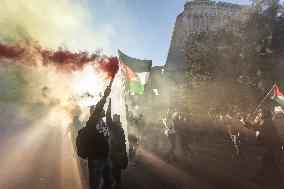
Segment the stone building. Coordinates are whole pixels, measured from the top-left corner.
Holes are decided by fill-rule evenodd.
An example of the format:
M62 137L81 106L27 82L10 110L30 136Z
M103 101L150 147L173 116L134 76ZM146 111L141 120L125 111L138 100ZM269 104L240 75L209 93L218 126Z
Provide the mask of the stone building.
M235 17L239 14L243 6L232 4L230 3L218 2L207 0L192 0L194 1L187 2L184 6L184 11L177 16L173 32L170 46L166 63L164 66L153 67L147 84L145 96L152 102L157 102L158 106L162 104L166 107L169 107L171 103L171 99L175 96L176 87L172 85L174 85L171 80L179 81L183 76L184 72L185 56L184 49L185 51L185 38L192 33L204 31L205 32L209 32L217 28L222 26ZM158 95L154 93L155 90L158 91ZM155 105L151 102L151 106Z
M231 19L237 16L240 12L243 6L229 3L222 2L218 2L207 0L192 0L194 1L187 2L184 6L184 11L177 16L173 32L170 46L165 66L164 65L165 72L169 72L173 71L182 70L185 63L185 57L184 53L185 45L184 40L190 33L203 31L206 32L210 31L222 26L226 23Z

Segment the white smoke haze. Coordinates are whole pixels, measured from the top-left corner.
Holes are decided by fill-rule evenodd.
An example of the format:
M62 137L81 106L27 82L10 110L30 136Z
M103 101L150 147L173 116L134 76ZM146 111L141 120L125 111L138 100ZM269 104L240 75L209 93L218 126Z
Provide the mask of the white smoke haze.
M70 127L76 114L75 108L79 107L80 111L79 119L82 127L89 116L89 106L96 104L109 82L106 75L100 71L96 62L86 66L81 70L73 72L62 72L51 66L42 66L40 58L38 66L29 66L20 61L0 59L0 162L0 186L6 188L20 188L26 185L32 185L39 188L43 187L58 188L83 188L79 174L76 159L73 158L74 150L70 136L74 137L71 132ZM0 13L0 43L13 44L23 40L27 40L38 43L43 48L56 49L60 46L71 51L88 51L93 52L100 48L109 52L110 44L109 36L112 31L112 27L97 27L92 22L91 13L85 1L61 0L40 1L34 0L1 0ZM113 100L113 113L119 114L124 107L123 98L121 100L121 78L116 78L113 84L112 96ZM10 180L14 177L19 179ZM35 179L34 174L38 174Z
M71 50L86 50L93 51L99 48L106 50L110 48L109 36L112 31L111 27L107 27L101 28L95 25L92 21L92 16L85 2L81 0L77 1L69 0L52 0L48 1L28 0L1 0L0 15L0 22L1 32L0 39L16 41L23 38L30 38L39 42L43 47L57 48L62 45L67 47Z
M44 47L55 48L59 46L64 46L70 50L95 50L99 48L108 49L109 45L108 33L111 32L111 28L101 28L89 25L92 19L89 10L85 1L59 0L44 1L30 0L22 0L16 1L2 0L0 10L0 25L1 29L0 36L0 42L4 43L15 42L26 39L35 41ZM99 73L96 68L89 65L81 71L68 74L57 72L53 67L34 67L16 66L15 62L10 61L0 66L2 92L1 90L1 103L8 102L10 107L19 103L17 102L29 104L40 103L52 107L56 106L56 108L61 107L63 112L68 111L73 108L67 106L73 106L79 104L86 107L96 103L100 97L98 93L102 93L107 83L105 76ZM92 98L84 98L85 93L92 95ZM43 93L49 93L44 95Z

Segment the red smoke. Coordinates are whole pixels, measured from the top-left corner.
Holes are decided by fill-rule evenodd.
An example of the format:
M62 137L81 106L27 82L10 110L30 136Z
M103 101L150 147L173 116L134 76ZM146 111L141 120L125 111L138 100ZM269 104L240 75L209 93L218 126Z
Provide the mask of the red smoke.
M101 65L100 63L100 67L106 74L107 72L108 77L111 79L113 79L115 75L119 68L118 59L117 57L103 57L100 61Z
M25 48L22 47L18 45L4 45L0 43L0 58L19 59L17 58L19 58L24 54Z
M32 44L26 40L24 43L18 43L14 45L8 45L0 43L0 59L3 58L9 59L20 60L22 64L35 65L39 65L37 60L42 59L42 65L46 66L51 65L55 66L58 70L70 72L71 71L81 70L86 64L92 63L96 61L100 64L100 68L105 72L110 79L113 78L118 69L118 59L115 57L101 57L97 54L94 53L90 54L87 52L80 52L76 53L60 48L56 51L48 49L43 49L37 44Z
M86 52L72 53L72 52L65 50L59 49L58 51L46 50L42 50L41 53L43 60L43 65L49 65L51 64L57 67L66 71L80 70L81 69L85 66L84 65L89 63L95 61L98 56L99 55L93 54L90 55Z

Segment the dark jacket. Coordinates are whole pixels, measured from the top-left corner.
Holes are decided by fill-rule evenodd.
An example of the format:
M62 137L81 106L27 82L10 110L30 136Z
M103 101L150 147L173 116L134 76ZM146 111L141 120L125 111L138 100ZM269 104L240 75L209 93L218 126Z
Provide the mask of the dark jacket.
M121 123L115 122L114 122L110 125L109 129L110 127L110 152L118 151L119 152L124 152L126 150L126 146L125 141L126 143L124 132L122 128Z
M246 123L245 126L246 127L255 131L259 131L259 136L258 134L257 138L263 146L264 147L268 149L280 149L281 145L281 141L278 135L277 128L275 122L271 119L264 119L259 122L254 124Z
M86 124L87 129L90 134L90 145L88 154L89 154L88 160L92 160L106 158L109 152L109 134L105 135L105 133L100 133L97 128L97 125L100 121L101 114L103 110L104 105L106 101L106 98L102 98L96 105L94 112L91 114L89 119ZM107 130L107 125L102 121L101 123L103 123Z
M108 126L110 135L110 152L123 152L126 150L126 146L125 142L126 142L125 138L124 131L120 122L114 122L111 117L111 111L110 107L109 107L106 113L106 122Z
M120 122L114 122L111 117L111 109L109 106L108 109L106 113L106 119L109 130L110 136L110 143L109 141L110 147L110 155L113 165L114 170L117 170L124 169L127 167L128 161L126 150L126 146L125 142L126 142L125 138L124 131Z

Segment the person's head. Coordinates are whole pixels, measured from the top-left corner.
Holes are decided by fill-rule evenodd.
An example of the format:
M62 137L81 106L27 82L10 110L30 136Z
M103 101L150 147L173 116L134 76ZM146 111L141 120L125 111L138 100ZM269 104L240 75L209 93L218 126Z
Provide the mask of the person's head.
M113 117L113 122L120 122L120 115L116 114L114 114Z
M273 119L274 115L272 111L268 109L260 109L258 112L258 117L261 119Z
M257 113L258 118L262 118L264 114L263 113L263 109L259 109Z

